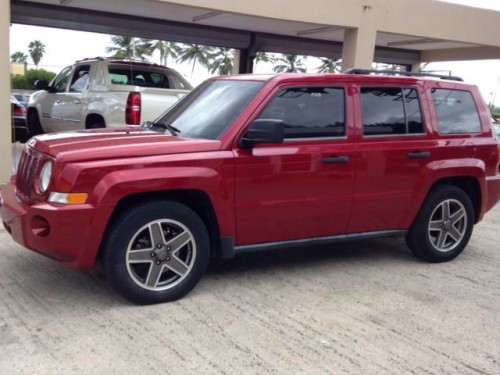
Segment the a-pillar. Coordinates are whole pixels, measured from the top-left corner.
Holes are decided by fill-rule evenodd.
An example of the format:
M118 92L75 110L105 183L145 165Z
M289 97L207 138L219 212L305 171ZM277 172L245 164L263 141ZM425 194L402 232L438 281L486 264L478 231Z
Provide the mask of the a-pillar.
M370 27L363 27L360 28L346 29L344 33L344 39L342 53L342 69L344 70L352 68L356 68L371 69L374 57L376 38L377 33L375 29Z
M11 119L10 88L10 69L9 46L10 10L10 1L0 1L0 90L0 117L1 121L0 132L0 185L8 181L11 173L11 132L12 134Z

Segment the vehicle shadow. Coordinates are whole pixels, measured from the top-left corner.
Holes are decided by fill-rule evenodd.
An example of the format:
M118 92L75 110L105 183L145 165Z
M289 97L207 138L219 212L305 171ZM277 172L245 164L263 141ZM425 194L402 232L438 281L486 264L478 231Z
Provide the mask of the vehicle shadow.
M308 272L324 272L323 267L335 271L336 267L361 268L372 268L389 263L393 266L400 264L408 264L415 261L403 239L373 239L310 247L292 248L281 250L243 254L229 260L212 260L204 277L201 282L205 287L226 288L235 280L240 279L243 283L246 278L269 280L269 273ZM17 261L9 262L11 279L10 284L14 285L14 292L18 297L17 303L27 303L32 298L41 306L52 306L51 309L66 311L76 310L82 306L91 306L95 309L113 309L121 306L134 305L119 296L107 282L99 262L91 271L79 271L67 268L58 263L30 252L21 249ZM197 288L192 292L193 296L203 293L204 288Z
M213 260L207 271L207 275L216 277L226 274L235 274L241 272L253 272L258 273L264 270L285 270L289 268L314 268L326 265L334 267L336 263L344 263L348 262L355 267L357 263L365 265L370 264L377 265L381 262L404 263L415 261L403 238L391 238L389 239L371 239L332 244L307 247L300 247L278 250L264 251L239 255L232 259L226 260Z

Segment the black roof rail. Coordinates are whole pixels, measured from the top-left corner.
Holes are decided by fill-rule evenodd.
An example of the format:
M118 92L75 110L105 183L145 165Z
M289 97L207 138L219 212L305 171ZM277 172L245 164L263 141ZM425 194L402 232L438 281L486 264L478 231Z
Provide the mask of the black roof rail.
M104 60L107 58L105 57L100 56L96 57L91 57L78 60L76 61L78 62L82 61L97 60Z
M150 65L161 66L163 66L146 60L135 59L121 58L119 58L111 56L98 56L96 57L91 57L78 60L75 62L81 62L93 60L102 61L117 61L135 63L142 63Z
M441 75L423 72L411 72L405 71L385 70L365 69L354 68L346 70L342 73L347 74L360 74L365 75L374 74L397 75L407 76L412 77L429 77L438 78L444 80L463 81L462 77Z

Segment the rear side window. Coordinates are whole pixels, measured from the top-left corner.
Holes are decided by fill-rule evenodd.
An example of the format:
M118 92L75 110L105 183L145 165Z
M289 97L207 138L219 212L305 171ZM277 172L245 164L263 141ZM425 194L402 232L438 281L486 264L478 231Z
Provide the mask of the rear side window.
M479 116L476 105L470 92L466 91L442 89L431 89L432 96L438 122L439 133L443 134L458 133L475 133L480 132L481 128Z
M395 87L361 87L361 97L363 124L363 134L369 136L420 134L424 133L424 124L422 118L420 103L418 93L416 89Z
M171 84L168 75L157 70L150 70L146 68L124 65L110 65L108 68L111 84L133 85L142 87L165 88L163 89L174 88Z
M296 87L280 91L260 115L258 119L274 119L284 121L284 138L313 138L343 136L345 135L345 99L344 88L336 87Z

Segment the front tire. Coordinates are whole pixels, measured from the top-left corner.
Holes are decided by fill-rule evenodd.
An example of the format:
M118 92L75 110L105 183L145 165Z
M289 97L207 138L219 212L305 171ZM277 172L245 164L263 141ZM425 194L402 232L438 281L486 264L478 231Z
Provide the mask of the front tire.
M29 112L27 119L27 125L29 136L30 137L32 137L44 133L42 128L38 114L36 110L33 110Z
M435 188L430 192L410 229L406 239L409 247L417 257L430 262L445 262L453 259L464 250L471 236L475 219L473 206L470 197L461 189L452 185L443 185Z
M210 258L210 243L207 230L203 222L196 213L186 206L175 201L151 201L130 208L118 216L109 229L103 245L102 261L104 270L110 282L120 294L130 301L140 304L147 304L171 301L181 298L194 288L204 274Z

